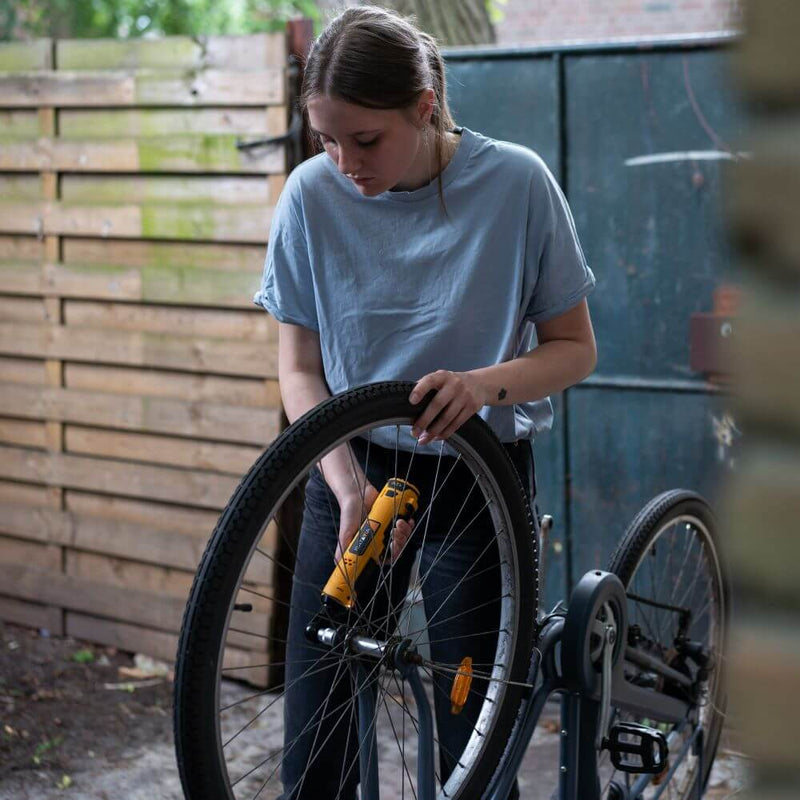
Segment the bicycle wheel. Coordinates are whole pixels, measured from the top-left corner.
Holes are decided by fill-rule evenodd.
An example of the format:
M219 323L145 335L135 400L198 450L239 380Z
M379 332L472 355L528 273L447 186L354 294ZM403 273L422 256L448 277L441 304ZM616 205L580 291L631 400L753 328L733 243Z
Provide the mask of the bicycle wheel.
M723 670L729 609L727 579L719 549L715 518L705 499L691 491L673 490L655 497L638 513L610 559L609 571L616 573L627 590L629 622L628 646L642 649L689 679L680 683L669 680L646 666L638 665L626 657L625 667L626 679L638 685L648 687L692 702L686 726L661 724L617 710L616 720L638 722L659 728L668 738L671 762L676 760L697 725L703 730L702 767L695 748L690 747L666 787L652 784L641 797L647 798L662 790L665 799L695 797L697 780L705 787L720 738L726 701ZM610 778L630 787L633 777L616 772Z
M376 613L375 595L347 615L347 632L379 632L414 642L425 656L421 669L429 698L436 707L437 796L452 798L478 797L497 769L514 722L531 658L538 603L537 554L530 509L512 461L489 427L476 415L446 442L417 449L409 427L429 398L418 407L408 404L412 383L382 383L358 388L327 400L291 425L262 455L240 483L218 523L200 563L186 607L176 661L174 711L175 745L184 794L190 800L292 797L354 797L359 771L357 710L352 653L310 642L312 657L296 659L297 641L286 634L319 608L321 582L308 578L309 564L325 549L324 572L332 572L339 513L330 492L325 500L331 513L321 524L314 512L314 499L327 492L321 458L346 443L373 483L395 475L421 486L426 498L406 547L417 553L411 570L406 556L382 563L378 586L411 599L424 595L424 622L413 602ZM383 796L416 797L417 711L408 685L382 660L367 665L377 701L371 725L377 729L379 773ZM474 662L470 713L458 715L469 729L462 753L447 752L442 723L450 708L449 687L460 661L440 662L435 655L443 648L470 656L477 637L489 636L492 649L488 658ZM496 596L486 596L487 575L482 554L455 570L451 557L468 541L477 517L490 526L491 536L481 533L480 553L491 552ZM486 607L494 609L492 631L473 630ZM314 547L295 528L315 523ZM320 688L319 675L324 675L324 700L308 701ZM304 703L314 708L299 722L297 708ZM459 613L451 613L454 593L463 597ZM436 529L436 520L456 520L447 530ZM337 745L338 760L332 770L329 749ZM318 789L322 779L337 787L335 791ZM447 560L447 577L437 574ZM441 764L450 758L449 775ZM298 781L298 753L303 753Z

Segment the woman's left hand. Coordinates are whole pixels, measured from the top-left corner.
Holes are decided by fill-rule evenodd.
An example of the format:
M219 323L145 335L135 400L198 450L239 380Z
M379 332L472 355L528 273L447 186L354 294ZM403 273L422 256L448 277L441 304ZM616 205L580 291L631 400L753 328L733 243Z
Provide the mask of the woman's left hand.
M470 372L455 372L444 370L438 370L422 377L416 384L409 397L411 403L418 403L432 390L437 390L435 395L425 410L415 422L412 428L412 435L417 436L420 444L446 439L474 414L478 412L486 403L486 389Z

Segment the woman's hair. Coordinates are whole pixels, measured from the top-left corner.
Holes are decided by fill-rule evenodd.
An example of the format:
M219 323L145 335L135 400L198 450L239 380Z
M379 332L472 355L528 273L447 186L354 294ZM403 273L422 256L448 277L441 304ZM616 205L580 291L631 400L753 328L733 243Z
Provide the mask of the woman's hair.
M306 61L300 101L301 111L306 115L308 101L315 96L335 97L349 103L373 109L409 109L414 107L423 89L432 88L435 94L434 108L430 120L434 133L439 195L445 213L441 175L443 147L447 131L455 127L447 102L444 64L435 39L415 26L413 18L405 18L390 10L374 6L349 7L331 20L312 45Z

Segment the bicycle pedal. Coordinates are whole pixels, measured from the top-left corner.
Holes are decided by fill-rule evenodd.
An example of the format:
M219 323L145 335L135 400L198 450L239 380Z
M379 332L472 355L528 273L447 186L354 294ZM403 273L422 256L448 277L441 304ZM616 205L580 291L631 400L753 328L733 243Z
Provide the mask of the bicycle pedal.
M615 768L623 772L660 775L666 769L669 752L666 737L659 731L641 724L628 722L619 722L612 726L607 737L602 744L608 750Z

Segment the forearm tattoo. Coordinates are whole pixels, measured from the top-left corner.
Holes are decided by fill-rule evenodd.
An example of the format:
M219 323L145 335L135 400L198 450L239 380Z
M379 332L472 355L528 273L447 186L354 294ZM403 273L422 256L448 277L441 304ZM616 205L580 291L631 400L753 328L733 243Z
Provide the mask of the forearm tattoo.
M500 391L498 393L497 399L501 401L505 398L507 394L506 389L501 387Z

